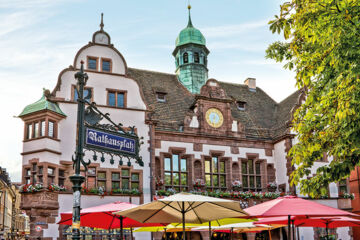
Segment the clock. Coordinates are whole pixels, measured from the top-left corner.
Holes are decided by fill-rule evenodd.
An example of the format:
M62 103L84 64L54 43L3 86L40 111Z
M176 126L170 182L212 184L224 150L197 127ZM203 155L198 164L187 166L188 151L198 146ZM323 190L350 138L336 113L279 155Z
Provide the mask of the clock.
M95 43L104 44L109 44L109 37L104 33L99 32L99 34L98 32L95 36Z
M206 121L211 127L218 128L222 126L223 122L223 116L220 110L219 110L215 108L209 108L206 113L205 115Z

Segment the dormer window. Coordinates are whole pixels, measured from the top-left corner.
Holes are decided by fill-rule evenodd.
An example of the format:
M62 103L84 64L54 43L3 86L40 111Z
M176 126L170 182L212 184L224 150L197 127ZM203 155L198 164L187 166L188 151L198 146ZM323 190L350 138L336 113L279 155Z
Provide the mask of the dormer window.
M111 72L112 70L112 63L111 59L103 58L101 58L101 68L103 72Z
M166 102L166 93L162 92L156 92L157 103L158 102Z
M238 101L236 102L237 108L238 110L243 111L245 110L245 107L246 103L242 101Z
M183 61L184 63L188 63L188 54L186 51L183 55Z
M95 70L96 72L98 64L98 59L99 58L95 57L88 56L87 59L87 69L91 70Z
M199 63L200 57L199 59L199 54L200 53L196 52L194 54L194 61L195 63Z

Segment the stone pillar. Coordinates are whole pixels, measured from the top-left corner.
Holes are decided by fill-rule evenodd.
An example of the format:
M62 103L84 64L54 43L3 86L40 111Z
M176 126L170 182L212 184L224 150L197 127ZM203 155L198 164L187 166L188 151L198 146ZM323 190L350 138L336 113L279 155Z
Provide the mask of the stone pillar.
M50 192L46 190L41 190L43 191L32 193L23 193L21 201L21 209L26 211L26 213L30 218L30 239L36 239L39 237L44 240L53 238L43 238L43 230L38 232L35 228L38 224L42 229L47 229L49 224L55 224L56 217L58 216L59 203L58 200L58 193L54 192Z

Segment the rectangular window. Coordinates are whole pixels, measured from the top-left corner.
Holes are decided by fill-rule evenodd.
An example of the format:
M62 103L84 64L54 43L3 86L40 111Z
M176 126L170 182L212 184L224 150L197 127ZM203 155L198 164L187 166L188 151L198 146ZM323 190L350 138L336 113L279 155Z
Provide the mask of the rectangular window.
M237 101L236 103L238 110L243 111L245 110L245 105L246 103L241 101Z
M139 173L132 173L131 176L131 189L138 189L139 191Z
M125 105L126 99L125 101L126 96L126 92L124 91L108 91L108 97L107 102L108 106L119 107L126 107L126 103Z
M93 96L92 95L92 88L84 88L83 95L83 97L87 100L85 101L89 102ZM79 97L79 94L75 86L73 86L73 101L77 101Z
M60 186L64 186L65 184L65 170L59 169L58 172L58 185Z
M37 121L34 125L34 137L37 138L40 136L39 125L39 124Z
M26 176L30 176L31 174L31 170L29 169L27 169L25 170L26 174L25 172Z
M54 175L55 170L53 169L55 168L49 168L51 167L47 168L47 171L48 175Z
M32 124L27 124L27 134L26 139L31 139L33 137L32 132Z
M206 187L209 189L225 189L226 187L226 174L225 161L219 159L219 158L215 156L210 158L212 159L206 159L205 162L205 179Z
M122 169L121 172L122 189L128 189L130 188L129 184L130 186L129 182L130 184L130 170L128 169Z
M112 173L112 189L120 189L120 173Z
M58 182L59 184L59 186L64 186L65 184L65 179L59 178Z
M46 132L46 122L45 121L41 121L41 127L40 136L45 136L46 135L45 130Z
M174 154L170 157L168 157L164 158L165 183L165 187L168 188L173 188L177 191L185 191L187 190L188 182L187 161L188 160L184 158L180 158L178 154Z
M96 168L92 167L93 168L88 168L88 175L96 175Z
M249 159L246 163L244 160L241 164L242 170L241 169L242 175L242 180L243 190L246 191L261 191L262 189L261 165L261 162L257 162L253 159Z
M48 123L48 136L50 137L54 137L54 122L50 121Z
M102 71L107 72L111 72L111 60L109 59L103 59L102 57Z
M98 172L97 175L97 185L98 189L100 187L104 187L102 188L106 189L106 172Z
M340 181L339 182L339 194L341 194L348 193L347 186L347 181L348 180L344 179Z
M43 174L43 168L44 167L40 166L38 168L38 174L41 175Z
M97 70L97 58L93 57L88 57L88 66L87 68L91 70Z
M166 93L160 92L156 92L156 96L157 102L166 102Z

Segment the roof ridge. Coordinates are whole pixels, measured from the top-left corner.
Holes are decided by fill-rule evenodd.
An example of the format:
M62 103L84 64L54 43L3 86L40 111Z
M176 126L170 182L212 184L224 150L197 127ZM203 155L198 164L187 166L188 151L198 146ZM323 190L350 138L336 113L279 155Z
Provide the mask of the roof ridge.
M165 75L177 76L175 75L177 74L168 73L157 71L150 70L137 68L129 67L128 69L138 70L143 71L162 74Z
M291 97L295 94L301 91L301 89L299 89L295 91L289 95L277 104L279 104L279 105L290 98Z

